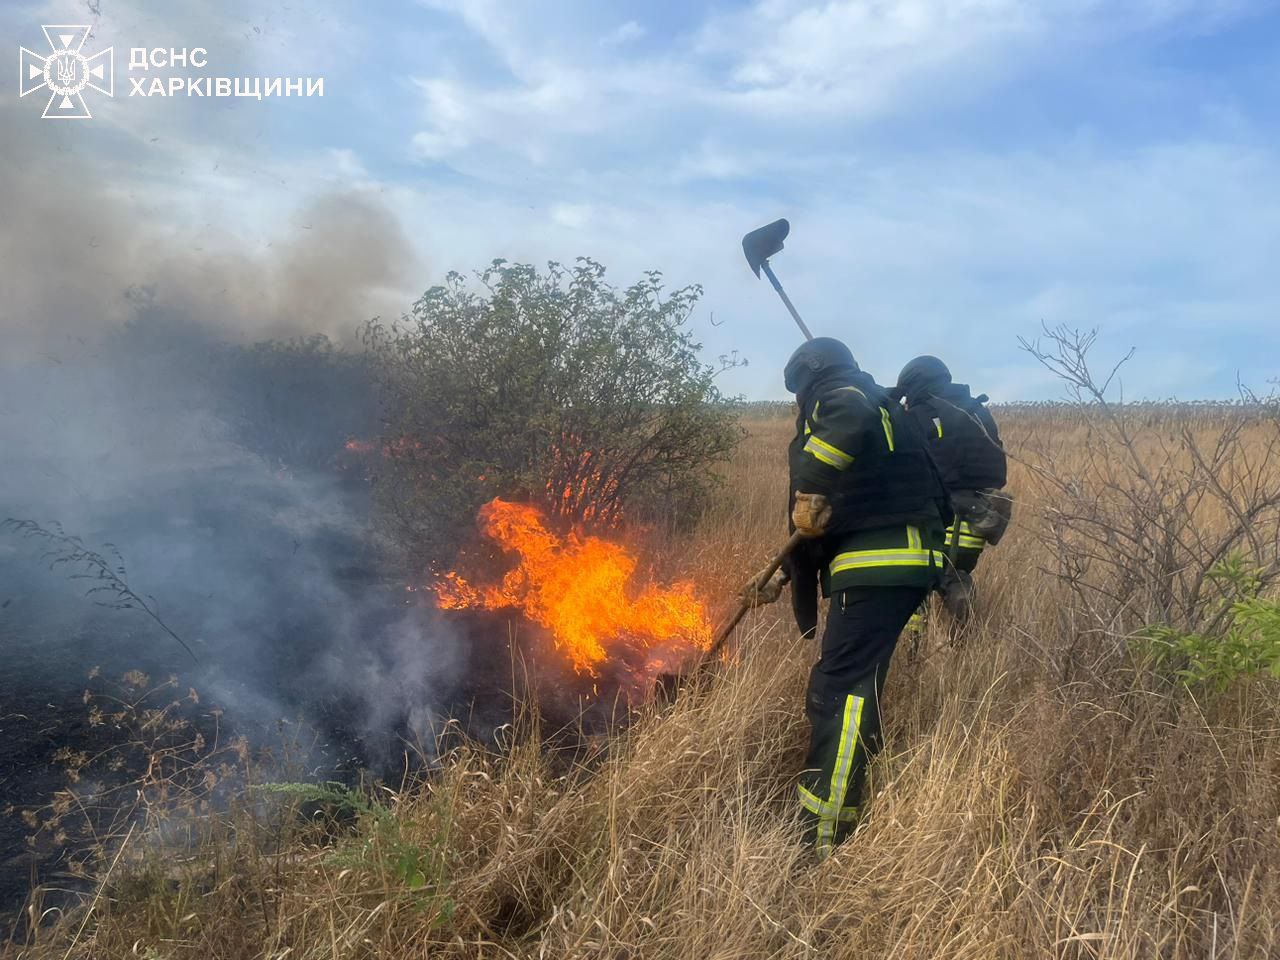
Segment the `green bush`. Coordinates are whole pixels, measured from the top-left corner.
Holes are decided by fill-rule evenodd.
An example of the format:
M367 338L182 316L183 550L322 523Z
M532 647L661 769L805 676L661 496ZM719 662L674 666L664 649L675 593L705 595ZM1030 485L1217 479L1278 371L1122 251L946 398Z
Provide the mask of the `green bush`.
M395 522L397 538L421 558L440 557L485 501L497 495L535 503L569 522L609 526L624 518L668 525L694 512L714 485L715 467L729 456L740 437L735 411L715 386L718 368L704 364L686 323L702 291L696 286L666 292L656 271L623 291L607 284L601 264L582 258L572 270L552 262L543 273L533 266L496 261L479 275L478 291L456 272L427 292L398 324L370 321L365 336L384 388L388 414L383 441L385 467L379 478L380 502Z
M1238 678L1265 675L1280 679L1280 600L1262 597L1263 579L1259 571L1238 553L1216 564L1208 576L1222 593L1216 604L1217 612L1203 631L1187 632L1163 625L1150 627L1140 633L1140 638L1158 666L1188 685L1203 686L1222 692Z

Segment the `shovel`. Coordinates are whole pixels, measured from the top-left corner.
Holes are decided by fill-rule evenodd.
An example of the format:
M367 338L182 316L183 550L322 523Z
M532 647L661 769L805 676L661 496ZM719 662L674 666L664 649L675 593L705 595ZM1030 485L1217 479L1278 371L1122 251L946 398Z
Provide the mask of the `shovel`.
M786 293L767 260L783 249L784 241L789 234L790 226L786 219L780 219L746 234L742 240L743 251L749 265L758 278L763 271L801 331L806 340L812 340L813 336Z
M785 217L747 233L742 240L743 251L749 266L758 278L763 271L807 341L813 339L812 334L794 306L768 262L769 258L783 249L785 240L791 228ZM789 553L804 539L798 532L793 534L787 542L774 556L767 567L742 591L742 599L733 613L717 630L698 667L697 674L701 675L717 660L727 641L751 607L746 598L761 588L773 577Z

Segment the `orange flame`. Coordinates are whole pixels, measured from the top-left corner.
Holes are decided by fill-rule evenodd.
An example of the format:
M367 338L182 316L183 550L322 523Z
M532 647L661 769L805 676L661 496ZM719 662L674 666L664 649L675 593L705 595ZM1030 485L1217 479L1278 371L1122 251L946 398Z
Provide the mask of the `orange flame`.
M712 633L706 611L688 581L665 587L651 584L632 597L627 590L638 560L621 544L573 532L564 538L547 529L542 512L532 507L495 499L482 507L479 516L483 533L519 556L521 562L496 585L476 587L454 572L447 573L435 586L440 608L518 609L529 620L547 628L556 646L568 656L577 671L595 674L595 666L610 657L610 648L620 644L645 649L660 646L706 647Z

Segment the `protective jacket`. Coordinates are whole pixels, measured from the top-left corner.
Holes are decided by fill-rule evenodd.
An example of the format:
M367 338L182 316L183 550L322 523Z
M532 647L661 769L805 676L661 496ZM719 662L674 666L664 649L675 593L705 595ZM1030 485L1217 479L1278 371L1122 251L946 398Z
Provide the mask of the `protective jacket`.
M965 504L979 505L984 501L977 491L997 491L1006 484L1007 461L994 419L985 405L986 396L973 397L968 384L940 383L906 394L907 414L928 439L930 451L938 467L944 484L961 516L959 532L949 526L945 533L948 546L960 569L972 570L979 553L988 543L970 524L965 512Z
M947 490L962 491L1003 488L1007 478L1007 462L995 421L985 405L985 395L974 399L968 385L952 383L939 386L935 391L907 397L907 413L930 440L930 448Z
M828 594L856 586L929 586L942 571L942 526L950 519L944 488L926 452L925 441L902 410L869 375L857 370L837 369L818 377L800 396L796 432L789 450L792 500L797 491L827 495L833 507L832 519L820 543L823 593Z

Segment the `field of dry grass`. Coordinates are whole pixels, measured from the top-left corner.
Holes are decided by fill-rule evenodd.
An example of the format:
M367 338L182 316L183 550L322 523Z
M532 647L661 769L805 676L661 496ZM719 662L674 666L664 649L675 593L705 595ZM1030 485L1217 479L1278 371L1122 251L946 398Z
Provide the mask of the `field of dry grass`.
M806 740L800 698L813 647L794 638L783 604L749 617L735 639L736 658L710 690L651 708L586 771L557 766L527 729L505 757L458 750L428 786L379 796L343 828L293 828L263 839L245 825L260 809L228 813L241 832L197 824L213 841L199 855L184 860L148 858L135 838L89 909L54 923L34 946L9 948L11 956L107 958L747 958L1263 958L1280 956L1280 710L1274 681L1239 682L1213 698L1151 683L1081 611L1038 536L1047 511L1029 454L1013 466L1017 526L980 566L981 610L964 646L950 646L942 618L931 614L921 641L900 647L885 696L886 748L872 769L872 800L855 835L819 865L797 841L792 790ZM727 474L724 500L689 540L665 545L675 568L695 575L709 596L725 597L786 535L781 510L789 420L757 420ZM1021 413L1006 425L1006 444L1015 452L1030 450L1032 434L1060 431L1055 468L1070 471L1075 427Z

